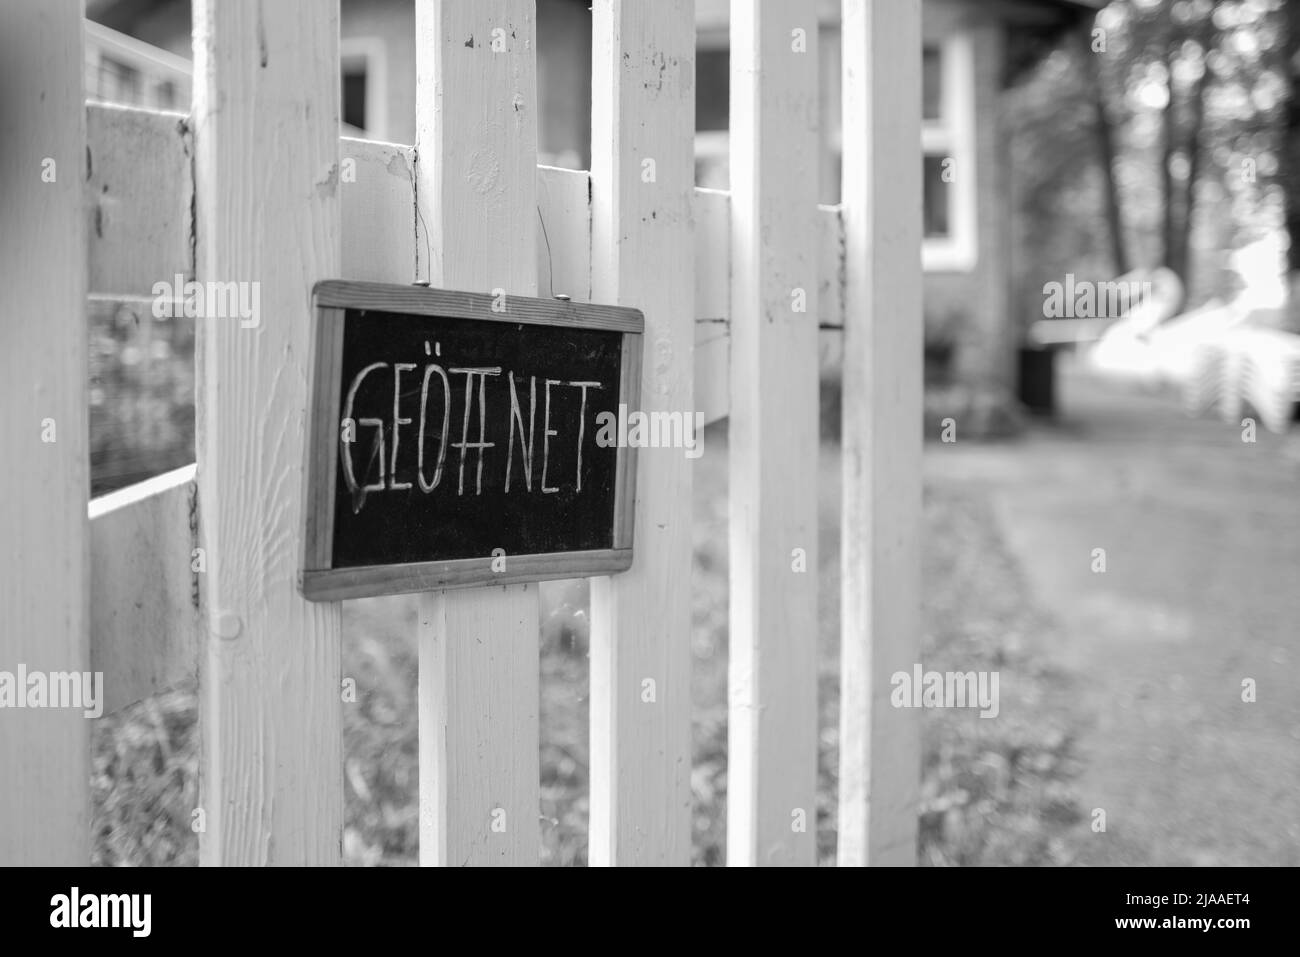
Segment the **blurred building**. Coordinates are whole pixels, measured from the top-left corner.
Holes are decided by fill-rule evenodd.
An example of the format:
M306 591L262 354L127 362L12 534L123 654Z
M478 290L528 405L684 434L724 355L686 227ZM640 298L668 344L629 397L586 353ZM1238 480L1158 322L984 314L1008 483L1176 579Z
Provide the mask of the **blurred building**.
M928 377L937 382L957 382L1007 396L1015 394L1016 353L1022 338L1011 307L1009 178L1013 173L1001 111L1002 93L1071 29L1080 27L1106 0L924 0L922 110L923 114L925 311ZM113 102L184 111L188 109L191 0L87 0L87 94ZM415 142L415 17L413 0L341 0L341 98L346 133L411 144ZM538 0L539 162L572 168L590 167L591 37L589 0ZM729 0L697 0L696 121L697 183L726 189L729 70ZM840 166L840 0L810 0L809 10L816 10L820 42L822 150L819 193L822 203L838 202Z

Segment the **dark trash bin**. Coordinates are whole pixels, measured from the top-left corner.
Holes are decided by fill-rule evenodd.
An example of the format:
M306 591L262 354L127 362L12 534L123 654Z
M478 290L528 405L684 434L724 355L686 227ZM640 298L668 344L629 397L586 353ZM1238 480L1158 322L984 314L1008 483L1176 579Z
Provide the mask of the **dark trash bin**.
M1019 349L1017 394L1019 401L1031 412L1037 415L1051 416L1056 413L1055 349L1051 348L1024 346Z

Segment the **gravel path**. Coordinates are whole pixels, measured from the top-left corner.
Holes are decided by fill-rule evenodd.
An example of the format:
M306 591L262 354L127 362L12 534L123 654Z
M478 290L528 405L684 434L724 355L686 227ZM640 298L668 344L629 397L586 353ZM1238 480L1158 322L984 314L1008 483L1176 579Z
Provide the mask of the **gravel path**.
M1061 424L1035 427L1024 440L999 446L960 442L926 445L926 478L984 490L1037 601L1059 625L1038 637L1041 652L1074 678L1075 700L1061 702L1081 720L1079 796L1087 809L1105 809L1105 833L1090 833L1079 863L1134 865L1300 865L1300 423L1284 438L1260 431L1256 444L1243 443L1241 426L1183 417L1174 398L1103 383L1068 372L1063 376ZM1243 680L1255 681L1256 702L1243 702ZM1105 572L1094 572L1095 549L1105 549Z

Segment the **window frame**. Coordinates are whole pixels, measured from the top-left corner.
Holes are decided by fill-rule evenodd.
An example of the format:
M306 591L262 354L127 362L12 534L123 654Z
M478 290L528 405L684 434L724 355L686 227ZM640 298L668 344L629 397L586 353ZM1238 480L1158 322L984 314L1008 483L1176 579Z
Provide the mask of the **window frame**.
M341 89L342 79L349 65L363 64L366 80L365 106L366 118L366 127L358 132L367 139L385 141L389 140L387 81L387 57L385 44L381 38L372 36L341 37L339 49L339 80ZM344 135L353 127L345 127Z
M694 159L696 167L697 187L715 188L698 182L698 171L702 164L716 167L725 165L727 172L727 189L730 189L730 126L728 113L728 127L721 130L694 130ZM697 26L696 51L726 51L730 58L729 30L725 24Z
M969 32L961 31L948 35L938 44L940 84L938 119L922 119L921 142L923 158L935 156L954 159L954 179L947 184L949 234L941 237L922 237L922 270L929 272L971 272L977 264L977 194L975 77L973 39Z

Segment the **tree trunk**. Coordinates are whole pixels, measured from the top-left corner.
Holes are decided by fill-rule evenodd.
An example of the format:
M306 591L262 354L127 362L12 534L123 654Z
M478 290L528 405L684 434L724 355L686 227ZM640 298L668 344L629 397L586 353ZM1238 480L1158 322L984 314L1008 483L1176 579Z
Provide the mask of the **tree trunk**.
M1281 162L1286 227L1290 242L1287 263L1291 291L1289 312L1292 328L1300 331L1300 3L1293 1L1284 5L1285 19L1283 26L1282 52L1285 59L1283 66L1288 88Z
M1171 31L1166 38L1164 59L1167 81L1168 98L1162 114L1161 179L1161 191L1163 207L1162 232L1162 263L1171 269L1170 261L1174 252L1177 214L1172 163L1176 151L1177 131L1176 89L1173 74L1175 41Z
M1165 264L1183 280L1185 290L1190 291L1191 283L1190 239L1193 224L1196 185L1202 164L1202 152L1201 135L1203 127L1205 90L1210 76L1208 62L1190 93L1188 130L1185 141L1185 148L1188 161L1187 174L1180 205L1180 214L1176 222L1172 245ZM1202 34L1199 41L1208 60L1214 28L1208 27ZM1207 24L1212 22L1212 15Z
M1091 22L1085 21L1085 28L1080 34L1082 42L1081 49L1089 82L1089 90L1095 113L1094 128L1103 180L1105 212L1115 274L1122 275L1129 271L1130 264L1122 217L1121 206L1115 170L1116 161L1115 132L1106 108L1106 95L1100 54L1091 49Z

